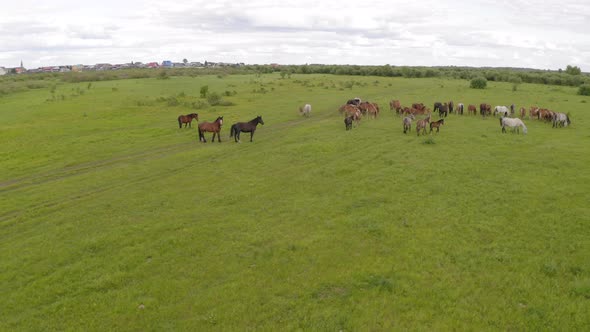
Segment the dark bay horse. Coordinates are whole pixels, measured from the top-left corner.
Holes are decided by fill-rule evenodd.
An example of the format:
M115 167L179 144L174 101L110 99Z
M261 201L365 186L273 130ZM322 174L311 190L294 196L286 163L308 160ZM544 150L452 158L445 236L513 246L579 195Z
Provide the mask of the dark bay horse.
M230 138L234 136L235 142L240 142L240 132L250 132L250 142L252 142L252 138L258 124L264 125L264 121L263 121L261 116L257 116L256 118L248 122L239 122L232 125L230 131Z
M444 125L444 118L437 121L433 122L430 123L430 134L433 130L433 128L436 128L437 130L437 134L439 131L439 129L441 125Z
M205 140L204 133L207 132L213 132L212 141L213 143L214 141L216 133L219 141L217 142L221 142L220 137L220 132L223 121L223 116L219 116L214 122L204 122L199 124L198 126L199 136L199 140L204 143L206 143L206 138Z
M198 121L198 114L194 113L190 113L192 114L184 115L180 115L178 118L179 129L180 128L182 128L182 124L184 124L186 129L187 123L190 128L191 126L192 120L195 119Z

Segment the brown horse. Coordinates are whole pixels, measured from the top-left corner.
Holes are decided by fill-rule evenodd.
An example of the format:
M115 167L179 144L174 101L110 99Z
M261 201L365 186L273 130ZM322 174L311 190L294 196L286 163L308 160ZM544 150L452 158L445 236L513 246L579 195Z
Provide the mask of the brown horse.
M422 103L413 103L412 106L413 109L422 110L423 110L427 107Z
M420 134L421 129L425 135L426 133L426 128L427 124L429 124L431 117L430 113L427 117L421 120L417 121L416 128L417 136L421 135Z
M399 100L391 100L390 103L390 110L395 110L396 112L396 114L400 114L401 110L401 104Z
M468 114L474 113L472 114L475 115L476 115L476 106L471 104L468 107Z
M204 133L207 132L213 132L212 141L213 143L216 135L217 135L218 141L219 142L221 142L220 137L220 132L223 121L223 116L219 116L214 122L204 122L199 124L198 126L199 136L199 140L204 143L206 143L206 138L205 140Z
M178 118L179 129L180 128L182 128L182 124L184 124L186 129L187 123L190 128L191 126L192 120L195 119L198 121L198 114L194 113L190 113L192 114L184 115L180 115Z
M365 101L366 102L361 102L358 107L363 115L368 115L369 117L376 118L379 112L377 103L372 103Z
M526 114L526 109L525 107L521 107L520 110L520 118L523 119L525 118Z
M430 133L432 133L434 127L435 128L437 129L437 134L439 131L439 129L441 125L444 125L444 118L437 121L433 122L430 123Z
M491 106L492 105L483 103L481 104L480 105L480 116L481 114L483 118L484 117L487 115L491 115Z

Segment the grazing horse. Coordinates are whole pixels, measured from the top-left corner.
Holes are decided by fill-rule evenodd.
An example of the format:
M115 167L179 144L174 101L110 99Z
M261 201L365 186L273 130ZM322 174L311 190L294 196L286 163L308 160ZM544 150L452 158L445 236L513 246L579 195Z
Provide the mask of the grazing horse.
M204 134L206 132L213 132L212 141L213 143L216 135L217 135L218 141L219 142L221 142L220 137L220 132L223 121L223 116L219 116L214 122L204 122L199 124L198 126L199 136L199 140L204 143L206 143L206 140Z
M399 100L391 100L390 103L390 110L395 110L396 112L396 114L400 114L401 108L401 104Z
M429 124L431 117L430 113L427 117L421 120L417 121L416 125L416 129L417 135L418 137L420 134L421 129L425 135L426 133L426 128L427 124Z
M434 127L435 128L437 129L437 134L439 131L439 129L441 125L444 125L444 118L437 121L433 122L430 123L430 133L432 133Z
M339 109L341 113L343 113L345 117L348 116L349 116L357 112L357 111L361 112L360 111L359 107L356 106L351 104L347 104L340 107L342 108Z
M449 101L448 105L448 109L449 113L453 113L454 109L454 104L452 100L450 101Z
M378 107L375 103L371 103L366 101L361 103L360 103L358 107L363 115L368 114L369 117L376 118L379 112Z
M463 115L464 111L464 105L463 103L459 103L457 104L457 108L456 110L458 115Z
M554 124L551 126L555 128L560 127L567 127L571 122L568 115L564 113L556 112L553 113L552 123Z
M441 107L444 105L440 102L436 102L434 103L433 112L439 111L440 107Z
M481 114L483 118L484 117L491 114L491 106L492 105L483 103L481 104L480 105L480 116Z
M469 105L468 106L468 114L474 113L472 114L475 115L476 115L476 106L471 104Z
M539 112L539 108L535 106L531 106L529 112L529 118L538 117Z
M308 117L311 115L311 106L310 104L306 104L302 107L299 107L299 111L303 116Z
M554 112L550 110L546 109L541 109L538 114L539 121L540 120L542 119L547 122L552 121Z
M506 131L506 127L508 127L512 129L516 129L516 130L518 134L518 128L522 126L523 132L523 134L527 134L527 128L521 119L517 118L500 117L500 124L502 128L502 132L505 133Z
M512 104L510 106L510 114L513 115L514 115L515 111L515 106L516 105Z
M408 115L410 116L404 117L403 121L402 119L403 129L403 133L406 134L406 132L411 132L411 124L413 119L415 118L413 114Z
M251 143L255 131L258 124L264 125L264 121L260 115L254 119L248 122L239 122L232 125L230 131L230 138L234 136L235 142L240 142L240 136L241 132L250 132L250 141Z
M501 114L501 116L506 116L508 115L510 111L509 111L508 107L504 106L495 106L493 114L495 118L496 114Z
M344 119L345 127L345 128L347 131L352 129L353 120L353 116L351 115L352 116L348 116Z
M526 109L525 107L521 107L520 110L520 118L523 119L525 118L526 114Z
M412 106L413 109L421 110L425 110L426 108L426 106L422 103L413 103Z
M439 117L443 117L443 113L445 118L446 116L447 118L449 109L447 103L444 103L444 104L438 107L439 115Z
M179 129L180 128L182 128L182 125L183 123L186 129L187 124L189 127L193 127L191 125L193 119L196 119L198 122L198 114L196 113L190 113L192 114L184 115L180 115L178 118Z

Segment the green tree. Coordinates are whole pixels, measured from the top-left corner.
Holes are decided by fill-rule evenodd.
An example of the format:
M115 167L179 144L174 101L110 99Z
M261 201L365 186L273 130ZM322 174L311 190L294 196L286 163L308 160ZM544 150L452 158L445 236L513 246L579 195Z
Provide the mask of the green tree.
M208 93L208 89L209 89L208 85L207 85L200 87L200 94L201 98L206 98Z
M217 93L216 92L212 92L212 93L208 95L207 99L210 105L215 106L220 104L222 100L221 96Z
M471 80L470 87L476 89L485 89L487 85L487 79L483 77L478 77Z
M575 66L567 65L565 72L568 74L573 75L580 75L581 73L581 69L579 67Z
M590 84L584 84L580 86L578 90L578 94L581 95L590 96Z

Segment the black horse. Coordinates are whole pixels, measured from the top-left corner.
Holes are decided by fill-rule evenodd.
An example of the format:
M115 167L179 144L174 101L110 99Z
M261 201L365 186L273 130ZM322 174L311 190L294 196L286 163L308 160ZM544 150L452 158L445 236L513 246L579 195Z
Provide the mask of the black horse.
M352 128L353 120L353 116L349 116L344 119L344 121L346 130L351 130Z
M435 102L434 105L433 112L434 112L438 111L443 104L440 102Z
M230 138L234 136L235 142L240 142L240 132L250 132L250 142L252 142L253 135L255 131L258 124L264 125L264 121L263 121L261 116L257 116L256 118L248 122L239 122L232 125L230 131Z

